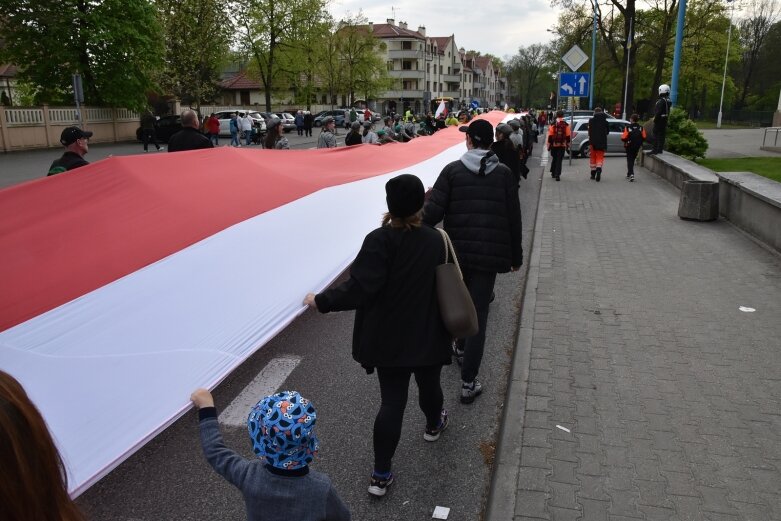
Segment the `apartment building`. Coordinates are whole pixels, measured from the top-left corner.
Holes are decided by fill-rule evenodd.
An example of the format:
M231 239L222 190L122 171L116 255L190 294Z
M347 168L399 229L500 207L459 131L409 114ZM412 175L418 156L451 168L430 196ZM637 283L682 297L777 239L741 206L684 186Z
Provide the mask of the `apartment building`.
M382 24L370 23L368 27L376 37L382 39L386 43L383 58L387 65L389 75L395 79L395 86L376 98L374 105L375 109L384 113L391 111L399 113L411 109L417 113L434 110L441 100L445 100L452 107L468 106L475 99L482 107L492 107L504 102L506 81L501 77L502 70L495 70L489 58L469 55L457 46L454 35L439 37L426 36L426 26L420 26L415 30L409 28L406 22L397 23L391 18Z

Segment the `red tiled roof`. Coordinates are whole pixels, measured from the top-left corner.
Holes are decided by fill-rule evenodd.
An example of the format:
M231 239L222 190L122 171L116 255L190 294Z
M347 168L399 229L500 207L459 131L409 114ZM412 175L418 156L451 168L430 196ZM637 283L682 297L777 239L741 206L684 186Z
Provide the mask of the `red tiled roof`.
M436 45L439 49L443 49L444 53L444 49L448 46L450 39L451 41L452 36L448 36L446 37L430 37L430 41L431 40L436 43Z
M0 64L0 77L5 77L12 78L16 76L17 72L17 66L12 64Z
M262 90L263 88L260 82L247 77L245 72L241 72L235 76L222 80L219 84L220 87L225 90Z
M379 38L395 38L402 37L413 38L421 40L425 40L425 37L417 31L413 31L408 29L403 29L397 25L381 24L373 24L373 28L372 30L373 34Z

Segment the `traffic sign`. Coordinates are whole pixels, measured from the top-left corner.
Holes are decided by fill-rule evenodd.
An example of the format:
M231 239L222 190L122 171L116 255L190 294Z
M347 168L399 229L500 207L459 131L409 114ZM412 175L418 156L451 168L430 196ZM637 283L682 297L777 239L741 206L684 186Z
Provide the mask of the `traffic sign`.
M583 65L588 59L588 57L582 49L578 45L574 45L562 58L565 64L573 71L577 71L579 67Z
M590 82L590 73L585 73L576 72L572 73L559 73L559 97L585 97L589 96Z

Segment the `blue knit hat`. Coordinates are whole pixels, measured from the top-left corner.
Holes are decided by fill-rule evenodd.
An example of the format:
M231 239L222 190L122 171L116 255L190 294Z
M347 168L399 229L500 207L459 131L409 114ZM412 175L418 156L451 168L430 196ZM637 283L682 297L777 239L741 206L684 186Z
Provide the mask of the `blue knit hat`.
M316 413L314 406L296 391L284 391L264 398L253 407L248 418L248 428L253 447L253 452L260 457L264 457L269 464L276 468L287 469L301 468L311 463L319 447L319 442L314 432Z

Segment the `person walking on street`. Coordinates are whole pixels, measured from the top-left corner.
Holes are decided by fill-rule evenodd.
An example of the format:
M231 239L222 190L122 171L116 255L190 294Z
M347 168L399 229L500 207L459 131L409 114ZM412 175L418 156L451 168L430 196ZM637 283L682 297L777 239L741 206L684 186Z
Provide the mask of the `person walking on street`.
M443 407L444 399L440 382L441 366L451 363L450 336L442 322L436 290L436 269L445 259L445 247L442 235L432 227L422 225L421 214L425 196L423 182L413 175L403 174L388 181L385 186L388 211L383 217L381 226L368 234L350 269L350 278L338 286L316 295L309 293L303 302L323 313L356 309L352 348L353 358L370 374L376 370L380 386L381 404L375 420L373 433L374 465L368 492L375 496L384 496L394 480L391 463L400 439L410 377L414 375L419 391L419 405L426 419L423 437L425 441L436 442L448 425L448 413Z
M335 120L331 115L323 119L323 127L318 138L317 148L333 148L337 147L337 142L334 134L335 126Z
M89 139L94 134L90 131L86 131L74 126L64 128L61 134L60 143L67 148L62 156L52 163L46 176L50 176L75 169L90 164L84 158L89 149Z
M182 129L173 135L169 140L168 152L176 152L200 149L209 148L213 148L212 142L199 130L200 124L198 116L195 111L188 109L181 114Z
M212 113L209 117L206 122L206 126L209 136L210 141L212 142L214 146L219 146L219 140L220 126L219 119Z
M497 156L500 162L508 167L513 174L517 184L520 184L520 179L521 175L520 168L520 160L518 152L510 137L514 131L508 124L502 123L497 125L495 133L496 139L491 145L491 149Z
M350 129L345 137L345 145L350 146L359 145L363 143L363 142L360 130L361 126L361 123L357 121L353 121L350 125Z
M298 110L294 119L294 123L296 127L298 136L302 136L304 131L304 115L302 110Z
M571 139L571 130L564 118L563 110L557 110L555 122L549 126L547 147L552 159L551 164L551 175L556 181L560 181L564 153L570 149Z
M594 108L594 115L589 120L588 132L590 152L589 154L590 172L590 179L600 182L604 161L604 155L607 148L607 141L609 132L609 128L606 114L601 107Z
M305 111L304 116L304 135L307 137L312 137L312 130L314 123L314 117L310 111Z
M274 117L269 120L267 124L267 132L264 144L264 148L269 149L290 149L289 143L287 139L284 135L284 129L279 118Z
M373 126L371 121L364 121L363 126L364 128L362 136L362 143L369 144L378 144L379 140L377 134L373 130Z
M141 120L141 133L144 152L148 152L148 146L150 141L155 145L157 150L160 151L161 149L156 136L156 119L151 111L147 110Z
M630 117L630 125L624 129L621 138L624 143L627 155L627 172L626 177L630 182L634 182L634 164L640 149L647 136L643 127L638 123L639 119L639 114L632 114Z
M663 84L658 88L659 98L656 103L653 121L653 133L654 141L652 151L648 154L662 154L665 143L667 126L671 109L671 102L669 98L670 92L670 86Z
M245 144L248 146L252 144L252 140L253 122L248 113L246 113L241 117L239 119L240 129L245 139Z
M445 166L436 181L424 208L423 221L431 227L444 220L444 228L450 236L460 263L464 280L476 308L479 330L475 336L457 340L454 346L454 354L461 363L461 403L470 404L482 391L482 384L477 378L483 355L490 302L497 274L518 270L523 262L521 214L517 183L512 173L490 149L493 139L493 126L486 120L475 120L468 126L459 127L466 135L467 152L459 159Z
M237 114L232 112L229 123L229 127L231 135L231 146L237 147L241 146L239 137L240 127Z

